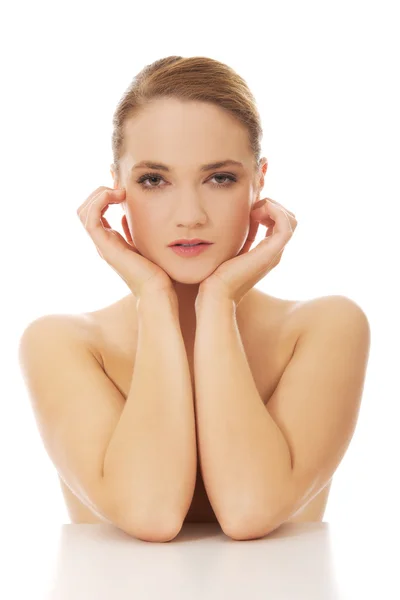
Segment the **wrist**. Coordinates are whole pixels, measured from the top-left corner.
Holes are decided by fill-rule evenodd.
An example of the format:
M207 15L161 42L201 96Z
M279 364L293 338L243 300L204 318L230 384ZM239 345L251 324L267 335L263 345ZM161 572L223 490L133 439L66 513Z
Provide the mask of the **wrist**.
M165 290L157 292L157 294L146 292L139 297L136 302L136 308L138 313L151 311L159 312L165 309L169 310L175 314L178 314L178 300L175 292L171 287L171 290Z
M231 299L225 296L213 294L209 292L207 293L203 291L198 294L195 304L196 315L198 316L201 314L210 310L218 310L231 311L234 315L236 312L236 306L235 302Z

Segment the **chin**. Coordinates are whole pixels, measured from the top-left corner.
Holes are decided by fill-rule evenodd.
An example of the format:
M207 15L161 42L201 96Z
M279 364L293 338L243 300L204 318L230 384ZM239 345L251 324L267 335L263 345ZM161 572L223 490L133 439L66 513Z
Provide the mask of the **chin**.
M189 285L200 285L209 275L203 276L205 275L197 275L193 272L185 275L184 274L178 275L173 276L172 274L168 273L169 276L174 283L184 284Z

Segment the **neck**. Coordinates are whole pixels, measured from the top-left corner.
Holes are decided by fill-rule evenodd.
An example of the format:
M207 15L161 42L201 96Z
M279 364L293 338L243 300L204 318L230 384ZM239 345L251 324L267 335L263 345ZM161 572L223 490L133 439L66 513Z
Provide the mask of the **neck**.
M179 303L179 307L180 311L185 312L193 312L197 295L198 294L200 283L191 284L187 284L179 282L172 280L172 284L176 294Z
M171 280L178 300L180 322L183 327L188 330L195 330L197 318L196 317L195 303L199 289L199 284L185 284ZM248 310L251 299L257 297L257 291L254 287L244 296L236 310L236 316L238 323Z
M186 340L194 337L197 321L195 307L195 302L200 284L184 284L172 280L172 284L177 296L179 309L179 316L182 332ZM246 315L254 310L250 306L251 300L256 299L260 292L254 288L245 295L240 303L237 310L236 317L239 325L246 319ZM135 307L136 301L132 293L125 297L125 299L129 305L130 310L129 314L131 314L132 306Z

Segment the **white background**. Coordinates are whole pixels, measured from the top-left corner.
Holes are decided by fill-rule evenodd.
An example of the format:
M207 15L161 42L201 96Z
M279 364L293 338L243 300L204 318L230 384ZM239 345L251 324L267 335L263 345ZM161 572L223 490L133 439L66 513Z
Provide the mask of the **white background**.
M245 78L256 97L264 127L263 152L269 163L263 192L295 213L299 225L279 264L257 287L277 297L304 299L340 293L356 301L368 316L372 333L370 357L359 419L351 444L334 477L324 521L366 525L396 519L400 500L397 487L399 448L399 292L398 206L399 202L399 22L395 15L396 2L251 2L152 3L118 2L102 3L16 2L1 9L2 33L0 45L2 59L1 126L1 182L3 222L1 240L2 305L1 352L2 364L1 472L3 492L0 499L2 516L10 522L32 521L51 526L69 522L55 469L43 446L20 371L17 357L19 339L28 322L49 313L81 313L108 305L130 292L124 282L99 256L75 211L90 193L100 185L112 187L111 118L118 101L136 73L156 59L170 55L207 56L227 63ZM116 206L106 212L111 225L119 229L122 209Z

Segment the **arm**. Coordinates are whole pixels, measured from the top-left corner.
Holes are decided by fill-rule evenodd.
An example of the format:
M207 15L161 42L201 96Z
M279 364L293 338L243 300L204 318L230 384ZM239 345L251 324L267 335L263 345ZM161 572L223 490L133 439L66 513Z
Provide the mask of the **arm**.
M104 479L114 490L117 507L119 498L120 506L133 506L131 515L121 516L122 520L127 519L132 523L134 532L150 528L155 531L180 528L193 496L196 478L196 446L194 412L190 373L183 339L180 328L177 304L174 298L159 296L155 298L141 299L138 305L138 341L135 365L130 388L124 409L107 448L104 463Z
M205 488L213 508L224 531L232 537L237 523L246 523L249 516L254 520L256 507L262 507L263 513L260 518L264 523L282 500L291 474L291 458L288 446L281 431L266 409L256 387L237 327L234 304L228 300L203 299L197 310L197 324L194 355L194 364L196 388L196 418L198 425L198 443L199 457Z
M235 539L251 539L265 535L275 529L309 502L330 481L346 451L355 429L362 396L370 348L370 327L366 315L354 301L342 296L321 297L313 301L313 319L306 331L301 334L292 357L266 407L257 393L240 339L232 306L227 303L204 303L198 315L198 335L195 348L196 414L198 425L198 448L205 486L216 513L220 518L229 535Z

